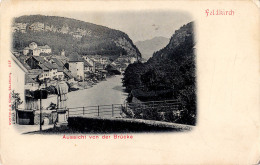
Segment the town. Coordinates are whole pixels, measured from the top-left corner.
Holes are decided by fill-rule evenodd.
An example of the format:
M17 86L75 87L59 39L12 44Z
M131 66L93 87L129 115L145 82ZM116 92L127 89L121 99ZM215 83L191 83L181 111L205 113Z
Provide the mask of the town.
M52 102L47 106L39 105L39 97L36 97L36 92L40 90L45 91L47 95L45 99L51 95L57 95L57 84L60 82L66 82L68 88L68 92L86 89L90 88L102 81L106 81L107 79L116 75L121 75L129 64L137 62L137 57L121 56L112 61L109 57L98 55L80 55L75 52L73 52L67 55L65 49L61 50L59 54L53 54L50 46L46 45L39 45L35 42L32 42L21 50L14 50L11 55L13 62L12 83L20 85L12 87L14 105L13 109L17 109L18 114L13 113L12 120L13 123L26 124L39 124L40 116L35 115L40 108L44 109L44 113L48 115L53 111L47 111L49 110L58 108L57 102ZM48 117L48 123L55 123L55 118L53 121ZM33 117L28 117L28 114L33 114ZM23 81L25 85L21 85Z
M62 50L59 55L52 54L52 49L48 45L40 46L33 42L26 47L22 50L13 52L13 58L15 58L20 62L22 66L28 70L25 76L25 89L28 94L30 90L45 89L51 89L51 87L56 86L57 82L62 81L66 81L71 89L68 90L76 90L89 88L91 87L100 81L104 80L108 77L115 75L122 74L128 65L137 61L137 57L126 57L121 56L113 61L107 57L99 55L85 55L81 56L75 52L72 53L66 56L66 51ZM39 81L44 82L39 87ZM28 109L28 107L24 106Z

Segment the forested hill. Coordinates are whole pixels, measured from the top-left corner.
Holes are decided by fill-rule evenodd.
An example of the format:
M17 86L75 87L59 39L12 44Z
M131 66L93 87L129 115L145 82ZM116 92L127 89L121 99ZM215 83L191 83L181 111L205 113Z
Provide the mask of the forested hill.
M181 116L179 120L173 121L185 124L190 124L194 125L196 117L196 78L195 55L194 48L195 44L194 37L193 22L187 24L182 26L180 29L175 31L166 47L154 53L152 58L151 58L145 63L138 63L130 64L127 68L124 74L123 83L126 88L127 92L132 93L138 91L142 93L142 97L146 97L149 99L152 92L157 93L164 91L171 90L174 92L171 98L167 97L167 99L175 99L179 100L188 114ZM154 97L153 100L161 101L166 100L166 98L160 97Z
M187 24L182 26L181 28L175 31L170 40L170 41L166 47L154 53L152 58L151 61L154 60L158 61L166 59L176 60L179 61L188 56L189 56L193 57L194 55L193 48L194 50L194 35L193 22L191 22Z
M80 54L94 54L118 56L121 55L133 56L137 56L142 57L139 51L127 34L118 30L111 29L107 27L94 24L69 18L53 16L33 15L29 16L22 16L14 19L12 28L13 32L13 48L20 50L27 46L30 43L34 41L39 45L49 45L52 49L54 53L57 53L64 49L68 52L76 52Z

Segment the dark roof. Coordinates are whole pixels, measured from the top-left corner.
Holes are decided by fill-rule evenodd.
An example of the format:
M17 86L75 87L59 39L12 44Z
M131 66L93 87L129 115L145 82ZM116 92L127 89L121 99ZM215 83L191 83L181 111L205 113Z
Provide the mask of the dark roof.
M40 75L43 71L40 69L33 69L29 70L29 72L27 74L30 78L35 79L36 79L38 75Z
M27 74L25 75L25 79L26 83L25 81L26 85L28 83L35 83L37 82L33 80L32 77Z
M84 60L84 66L91 67L93 67L93 65L91 65L88 61Z
M102 64L98 62L96 62L95 65L95 67L103 67L103 64Z
M55 63L54 62L53 66L56 67L58 72L63 72L64 68L59 66Z
M69 55L69 62L83 62L83 58L78 55L78 53L73 52L73 53Z
M66 69L65 68L64 73L65 75L70 78L73 78L72 74Z
M64 70L64 66L63 62L59 59L55 58L50 58L52 59L54 63L51 64L55 67L56 67L59 72L62 72Z
M57 69L57 67L56 67L50 63L48 62L43 58L39 56L34 56L32 57L41 63L41 64L38 65L44 70L55 69Z
M33 56L31 57L38 61L42 63L46 62L45 61L44 58L43 58L39 56Z
M20 59L19 60L24 67L28 70L30 70L31 69L29 65L25 62L23 61L25 60Z
M64 62L63 64L62 60L55 58L51 58L58 66L63 67L64 66Z
M51 57L54 58L55 58L59 60L64 64L68 62L69 58L65 56L55 55Z

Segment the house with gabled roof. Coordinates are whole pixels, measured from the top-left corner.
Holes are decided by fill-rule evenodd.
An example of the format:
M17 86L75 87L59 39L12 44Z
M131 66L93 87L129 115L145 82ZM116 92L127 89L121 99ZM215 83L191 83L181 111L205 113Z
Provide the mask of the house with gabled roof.
M48 61L57 68L57 78L58 80L62 80L66 77L66 73L64 71L68 69L66 67L65 69L64 63L59 59L53 57Z
M57 70L58 68L52 64L47 61L43 58L39 56L32 56L26 60L26 62L30 67L32 69L42 69L43 71L43 72L39 77L40 80L47 79L53 80L53 79L57 78Z

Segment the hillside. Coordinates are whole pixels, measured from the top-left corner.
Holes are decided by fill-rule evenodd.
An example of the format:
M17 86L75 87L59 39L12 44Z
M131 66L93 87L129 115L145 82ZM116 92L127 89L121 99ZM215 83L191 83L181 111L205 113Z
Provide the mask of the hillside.
M154 60L159 61L165 59L176 61L180 61L187 57L194 57L194 46L195 42L194 41L193 22L191 22L187 24L182 26L181 28L175 31L166 47L154 53L152 59L150 60Z
M194 48L195 44L194 37L193 22L183 25L183 26L173 34L169 42L163 49L159 50L153 54L153 57L149 59L146 63L137 63L129 65L126 70L124 76L123 80L123 84L126 88L126 91L132 94L134 94L138 92L142 94L143 100L145 99L149 101L154 100L158 101L169 100L171 99L180 101L185 111L186 112L176 119L169 119L170 121L179 123L195 125L196 117L196 78L195 55ZM151 93L163 93L167 94L166 91L174 91L170 98L168 94L166 99L164 96L160 97L155 97L151 98ZM127 100L131 101L131 98Z
M110 28L86 22L68 18L53 16L33 15L28 16L22 16L14 19L12 28L13 32L13 48L19 50L23 49L25 47L30 43L34 41L39 45L49 45L54 53L59 53L63 48L67 52L76 52L79 54L96 54L112 56L119 56L120 54L128 56L135 56L142 57L139 51L127 34L118 30L110 29Z
M163 37L155 37L149 40L135 42L135 44L141 53L143 58L148 59L152 56L154 52L159 50L165 47L169 42L169 38Z

